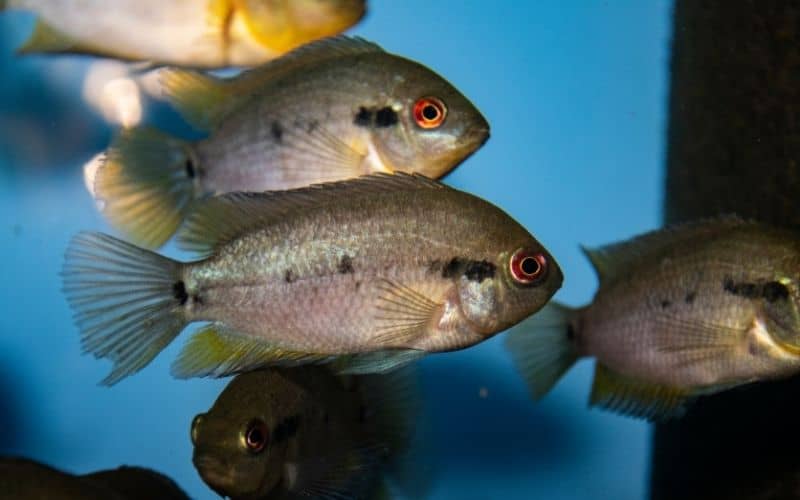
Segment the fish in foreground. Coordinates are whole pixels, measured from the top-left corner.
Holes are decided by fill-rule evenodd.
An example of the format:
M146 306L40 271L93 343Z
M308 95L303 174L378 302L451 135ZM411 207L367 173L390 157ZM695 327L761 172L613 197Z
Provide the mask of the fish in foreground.
M525 229L495 205L421 176L402 174L379 174L285 192L233 193L209 199L194 211L179 239L184 247L206 256L200 261L181 263L100 233L80 233L70 243L63 268L64 290L75 315L84 350L115 363L104 383L112 384L144 367L192 321L211 321L188 342L172 369L175 377L222 376L266 366L335 361L346 372L384 371L429 352L461 349L483 341L540 309L561 285L562 273L553 258Z
M0 9L19 9L35 13L38 17L33 34L18 51L22 53L67 53L96 55L121 59L204 68L220 68L230 66L252 66L266 62L312 40L335 35L355 24L364 16L366 0L172 0L165 2L148 0L0 0Z
M209 132L206 138L193 142L184 141L151 128L124 129L108 149L104 163L97 171L93 193L104 216L132 242L154 249L169 239L191 210L192 202L210 195L239 191L283 190L351 178L370 173L402 171L439 179L480 147L489 137L489 125L479 111L454 87L431 70L415 62L385 52L375 44L356 38L339 37L314 42L262 67L244 73L232 79L220 79L187 70L162 70L161 79L169 99L190 123Z
M26 458L4 457L0 459L0 496L22 500L31 499L90 500L132 500L146 498L156 498L166 500L184 500L189 498L173 480L155 471L140 467L123 466L116 469L99 471L83 475L75 475L64 472L47 465Z
M693 398L752 382L785 377L800 372L800 239L796 234L732 217L723 217L660 230L599 249L585 251L599 275L600 286L591 304L578 309L552 304L533 319L520 323L509 335L506 344L536 399L542 397L579 357L590 356L597 360L590 404L652 420L680 416Z
M411 498L424 498L427 472L418 468L425 460L412 445L419 408L413 371L406 368L387 375L365 375L354 377L338 377L324 367L310 366L293 368L272 368L238 375L228 384L209 411L196 416L191 425L191 437L194 447L193 462L203 480L218 494L233 499L326 498L370 499L383 498L387 481L391 481Z

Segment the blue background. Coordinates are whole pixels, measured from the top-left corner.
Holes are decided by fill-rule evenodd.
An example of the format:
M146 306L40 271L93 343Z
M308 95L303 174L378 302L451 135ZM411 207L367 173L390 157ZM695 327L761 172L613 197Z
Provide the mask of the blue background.
M401 2L371 1L368 17L352 32L378 42L388 50L423 62L450 80L482 110L492 125L492 139L447 179L448 183L492 201L521 221L557 258L567 277L557 299L575 306L591 300L597 280L577 244L600 245L659 226L666 122L671 2L664 0L564 0L512 2L405 0ZM111 130L81 99L81 81L91 59L76 57L14 57L13 50L31 30L31 16L11 12L0 19L0 147L0 305L0 452L27 455L77 473L132 463L154 468L171 476L194 498L213 498L190 463L189 423L195 414L208 408L226 382L217 380L173 381L168 366L186 338L185 334L139 374L110 389L95 385L108 372L109 364L80 354L77 331L60 290L59 272L67 239L80 229L110 230L96 212L83 184L81 165L107 144ZM432 436L428 447L439 472L431 494L434 499L544 498L553 499L605 498L638 499L646 496L651 428L646 423L586 408L593 363L581 361L543 402L533 404L502 347L502 335L466 351L432 356L421 364ZM161 105L144 118L149 122L175 122L175 117ZM181 256L169 246L167 254Z

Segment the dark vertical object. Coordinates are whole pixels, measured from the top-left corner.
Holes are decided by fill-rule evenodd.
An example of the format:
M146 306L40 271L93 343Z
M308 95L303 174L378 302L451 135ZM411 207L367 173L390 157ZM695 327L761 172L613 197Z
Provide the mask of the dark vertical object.
M665 205L667 224L731 212L783 226L800 228L800 13L800 2L793 0L675 0L668 162ZM651 483L651 499L800 499L800 378L785 381L760 384L701 399L683 419L656 426Z

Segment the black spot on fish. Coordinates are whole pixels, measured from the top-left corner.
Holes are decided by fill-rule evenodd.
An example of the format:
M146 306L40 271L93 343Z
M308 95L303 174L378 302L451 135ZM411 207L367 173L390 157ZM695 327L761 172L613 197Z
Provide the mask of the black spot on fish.
M788 299L789 295L789 291L786 286L779 282L773 281L767 283L763 285L762 296L769 302L775 302L779 300L784 300Z
M178 300L181 306L185 305L189 297L186 290L185 285L183 281L179 281L173 284L173 294L174 298Z
M464 266L464 261L458 257L454 257L446 264L442 268L441 274L443 278L451 278L459 276L461 274L461 270Z
M308 123L307 128L307 133L311 134L312 133L318 128L319 124L318 120L313 120Z
M375 115L375 127L389 127L398 124L398 117L396 112L390 107L385 107L378 110Z
M277 121L273 121L271 127L271 133L276 142L282 142L283 130L281 124Z
M345 254L341 258L337 268L338 272L342 274L349 274L355 272L352 263L352 258Z
M723 282L723 290L733 295L740 296L747 298L758 298L760 294L758 285L754 283L749 283L745 282L737 283L730 277L726 277Z
M661 303L661 307L663 308L667 308L671 306L671 301L667 300L662 300Z
M567 339L572 342L575 338L575 332L574 328L572 324L567 324L566 333Z
M685 304L692 304L694 301L696 297L696 292L689 292L685 295L684 300Z
M188 178L192 179L195 177L196 173L193 162L191 158L187 158L185 162L185 168L186 174Z
M428 271L433 274L435 274L441 272L443 265L442 261L438 259L434 259L436 260L432 260L428 266Z
M282 421L277 424L272 433L271 439L271 443L276 444L292 437L296 434L300 424L300 419L299 415L293 415L283 419Z
M359 290L361 285L361 281L356 281L355 284L355 290L357 291Z
M191 295L190 297L192 304L198 305L202 305L203 304L203 300L201 296L197 295Z
M285 282L288 283L293 283L297 278L291 269L287 269L285 273Z
M364 107L360 107L358 112L354 118L354 124L358 126L365 127L370 127L372 122L372 115L371 111Z
M469 261L463 274L468 280L475 281L479 283L488 278L493 278L495 274L496 266L492 263L485 260L480 261Z

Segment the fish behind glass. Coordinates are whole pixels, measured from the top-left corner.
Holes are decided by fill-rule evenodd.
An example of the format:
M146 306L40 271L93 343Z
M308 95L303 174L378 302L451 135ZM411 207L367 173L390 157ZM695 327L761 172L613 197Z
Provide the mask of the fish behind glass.
M340 37L309 44L271 63L226 80L186 70L163 70L161 78L169 99L190 122L209 132L208 137L191 143L150 128L124 129L111 145L95 177L93 193L104 216L131 241L149 248L158 247L171 237L191 210L193 202L209 195L238 191L286 190L378 172L420 173L432 178L440 178L474 152L489 138L489 125L479 111L460 92L440 76L420 64L386 52L374 44L361 39Z
M652 232L621 243L586 252L599 275L601 284L591 304L578 309L552 304L535 317L516 326L508 337L508 346L535 399L541 398L579 357L594 356L597 361L590 403L634 416L655 419L680 416L693 398L755 381L782 378L800 372L800 237L794 233L731 217L722 217Z
M113 370L103 383L112 384L144 367L192 321L211 321L188 342L172 369L177 377L222 376L270 365L290 365L339 361L348 372L384 371L429 352L449 351L469 347L509 327L541 308L562 284L561 270L546 249L504 211L481 199L426 178L404 174L377 174L356 179L283 192L233 193L207 200L193 213L179 239L184 247L206 257L200 261L181 263L100 233L80 233L69 244L63 270L64 290L80 327L83 350L115 362Z

